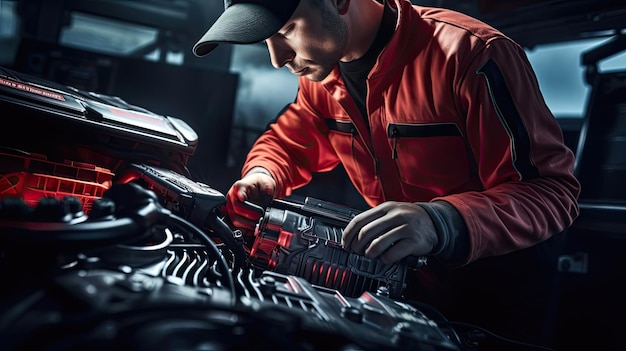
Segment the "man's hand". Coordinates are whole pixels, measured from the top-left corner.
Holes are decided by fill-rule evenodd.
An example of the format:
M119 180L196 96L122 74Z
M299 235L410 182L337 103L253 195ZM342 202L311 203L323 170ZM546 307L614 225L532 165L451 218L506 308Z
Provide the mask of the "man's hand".
M351 250L368 258L380 258L384 264L390 264L398 261L407 256L421 256L429 254L438 243L438 236L432 220L426 211L418 205L414 203L389 201L359 214L350 221L344 230L342 241L343 247L347 250Z
M253 229L257 223L263 212L245 202L250 202L257 205L266 206L272 201L276 186L274 179L266 172L256 171L254 169L241 179L233 184L229 190L226 197L226 211L233 225L239 228L246 229Z

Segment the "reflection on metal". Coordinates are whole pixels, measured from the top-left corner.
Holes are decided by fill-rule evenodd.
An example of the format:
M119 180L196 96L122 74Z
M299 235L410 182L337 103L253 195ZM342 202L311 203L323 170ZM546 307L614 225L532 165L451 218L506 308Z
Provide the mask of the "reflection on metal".
M135 23L125 22L113 19L76 12L71 12L71 26L62 28L59 43L66 46L100 53L111 54L119 56L129 56L145 47L156 44L159 29L152 28Z

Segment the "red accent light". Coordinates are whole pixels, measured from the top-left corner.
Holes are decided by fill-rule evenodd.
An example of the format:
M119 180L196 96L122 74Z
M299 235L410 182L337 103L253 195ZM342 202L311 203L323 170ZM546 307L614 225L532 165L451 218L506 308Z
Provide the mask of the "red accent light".
M330 283L330 277L333 270L333 268L332 266L328 268L325 281L326 286L330 286L329 281Z
M287 231L285 231L281 229L279 233L278 240L278 242L277 242L279 246L285 248L289 248L290 246L291 241L294 235L291 233Z
M254 259L258 259L266 263L269 268L272 268L276 266L278 258L278 252L276 252L276 248L277 244L276 241L266 237L261 236L256 238L250 250L250 258Z
M340 286L343 287L345 283L345 279L347 274L347 270L343 270L342 277L341 276Z
M336 267L335 272L333 279L333 286L335 286L337 282L337 278L340 270L341 269L337 268Z
M323 275L324 265L323 261L320 265L319 271L318 273L318 277L322 277Z
M275 248L272 252L270 259L268 263L268 268L270 269L274 269L276 266L278 262L278 248Z
M0 198L7 197L21 197L28 205L35 206L41 198L56 198L60 200L66 196L74 196L82 203L84 213L89 213L93 200L102 197L103 193L111 187L114 174L107 169L80 162L66 161L62 163L48 161L45 156L35 154L19 155L0 153Z

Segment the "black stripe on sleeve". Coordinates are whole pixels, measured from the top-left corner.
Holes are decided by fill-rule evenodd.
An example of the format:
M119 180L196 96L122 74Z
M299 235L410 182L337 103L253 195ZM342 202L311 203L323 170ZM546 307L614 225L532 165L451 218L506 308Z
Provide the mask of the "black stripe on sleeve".
M493 60L490 60L478 70L477 73L484 76L494 108L504 128L511 139L513 165L521 179L538 177L539 173L538 169L533 163L531 159L530 142L529 134L515 105L502 73L498 66Z

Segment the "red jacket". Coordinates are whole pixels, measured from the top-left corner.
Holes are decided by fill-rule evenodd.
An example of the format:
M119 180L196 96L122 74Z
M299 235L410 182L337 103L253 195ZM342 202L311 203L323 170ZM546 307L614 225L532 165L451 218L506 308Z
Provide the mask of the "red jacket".
M370 130L366 125L345 86L337 68L322 82L313 82L300 77L297 98L257 141L247 156L242 175L257 165L269 170L277 182L276 198L287 196L310 181L313 172L329 171L341 162L354 185L370 206L375 206L387 200L414 202L444 200L456 208L466 223L470 241L470 251L466 263L482 257L503 254L533 245L567 228L578 215L577 199L580 185L572 174L574 155L564 144L560 127L543 100L536 78L522 48L498 31L470 17L443 9L415 6L404 0L395 0L399 13L396 33L381 53L368 78L367 106Z

